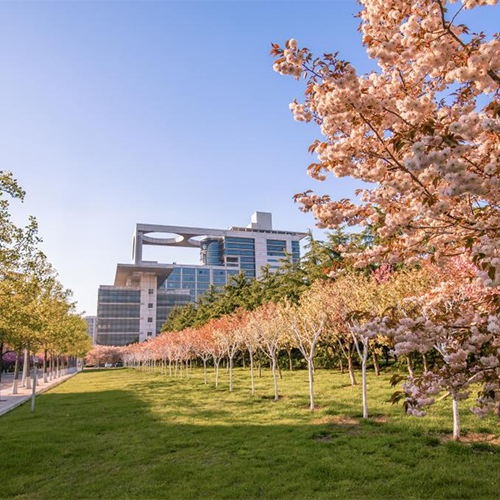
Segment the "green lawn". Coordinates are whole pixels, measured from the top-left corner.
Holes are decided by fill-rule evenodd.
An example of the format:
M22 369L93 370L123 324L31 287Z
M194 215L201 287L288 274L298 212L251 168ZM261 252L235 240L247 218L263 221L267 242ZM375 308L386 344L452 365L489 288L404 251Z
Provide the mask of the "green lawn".
M33 499L118 498L122 499L163 498L186 499L217 498L236 499L329 498L496 498L500 498L500 447L481 443L457 443L445 441L451 429L451 401L444 400L423 419L404 416L401 407L386 402L393 390L388 384L389 374L370 378L368 395L372 420L361 422L361 388L348 386L348 375L318 370L316 378L318 411L308 412L307 372L284 372L280 387L283 399L273 402L272 378L267 370L257 382L257 396L251 397L248 388L248 371L237 370L235 393L227 392L227 374L222 370L222 383L218 390L203 387L201 370L194 371L189 381L123 369L86 371L37 398L37 411L33 417L25 405L0 418L0 498ZM470 414L465 401L462 413L463 431L471 437L473 433L500 434L499 421L492 418L482 421Z

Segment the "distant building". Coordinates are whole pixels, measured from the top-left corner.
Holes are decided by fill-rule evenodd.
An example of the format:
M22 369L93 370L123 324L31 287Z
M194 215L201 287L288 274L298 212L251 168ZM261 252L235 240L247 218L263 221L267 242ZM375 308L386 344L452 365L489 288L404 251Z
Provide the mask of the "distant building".
M87 331L91 339L92 343L92 345L96 345L97 324L97 317L95 316L87 316L83 319L85 319L87 323Z
M231 276L244 271L246 277L250 279L259 277L264 266L276 269L280 267L280 260L288 253L296 263L300 258L300 241L307 234L290 231L272 230L272 213L255 212L249 225L245 227L231 227L227 230L146 224L137 224L134 236L132 264L118 264L113 286L99 286L98 300L97 343L107 345L123 345L148 339L157 335L174 307L197 301L199 297L206 293L211 285L221 290L229 281ZM200 248L200 265L164 264L142 260L143 245ZM150 233L172 233L178 235L173 238L160 238L149 236Z

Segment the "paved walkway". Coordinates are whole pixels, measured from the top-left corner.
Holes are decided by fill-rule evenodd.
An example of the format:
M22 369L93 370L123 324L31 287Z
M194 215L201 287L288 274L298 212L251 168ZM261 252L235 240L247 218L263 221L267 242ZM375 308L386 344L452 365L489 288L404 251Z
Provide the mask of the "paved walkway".
M32 393L32 389L28 389L21 386L22 382L20 372L18 383L18 394L12 395L13 374L2 374L2 379L0 389L0 416L8 412L27 401L31 398ZM37 395L60 384L77 373L76 368L70 368L68 373L56 379L50 380L46 383L43 382L43 375L39 369L38 376L36 391ZM34 383L32 379L30 383Z

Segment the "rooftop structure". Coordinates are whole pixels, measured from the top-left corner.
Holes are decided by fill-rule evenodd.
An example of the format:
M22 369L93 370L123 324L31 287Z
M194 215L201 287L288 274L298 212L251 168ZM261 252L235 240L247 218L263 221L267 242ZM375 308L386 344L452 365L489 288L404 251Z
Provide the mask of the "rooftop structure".
M290 231L273 230L272 225L272 213L255 212L249 225L245 227L231 227L227 230L137 223L133 239L132 264L117 264L114 285L99 287L98 310L97 344L121 345L144 340L157 335L173 307L197 301L212 285L217 289L222 289L230 280L231 276L244 272L247 279L259 278L262 267L278 269L288 253L295 262L300 259L300 241L307 234ZM200 265L166 264L143 260L143 245L200 248Z

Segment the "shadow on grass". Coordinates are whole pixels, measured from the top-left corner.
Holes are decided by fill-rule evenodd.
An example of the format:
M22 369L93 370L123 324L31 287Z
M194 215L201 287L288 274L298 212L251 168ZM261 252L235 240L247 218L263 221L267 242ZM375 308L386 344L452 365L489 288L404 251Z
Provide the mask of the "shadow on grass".
M0 498L129 498L134 499L171 498L180 499L217 498L496 498L500 480L497 475L484 482L484 474L500 466L499 454L455 443L442 444L436 439L418 435L400 422L352 421L348 423L327 419L353 408L336 406L335 414L325 413L327 420L323 423L312 422L281 423L278 416L273 426L256 421L249 424L239 424L232 412L218 405L196 409L196 398L153 392L160 386L155 382L148 381L150 391L139 397L133 381L126 389L88 392L47 393L37 399L37 413L32 416L25 405L1 419L0 452ZM238 411L245 412L244 406L238 400ZM261 405L272 405L271 401L261 400Z

